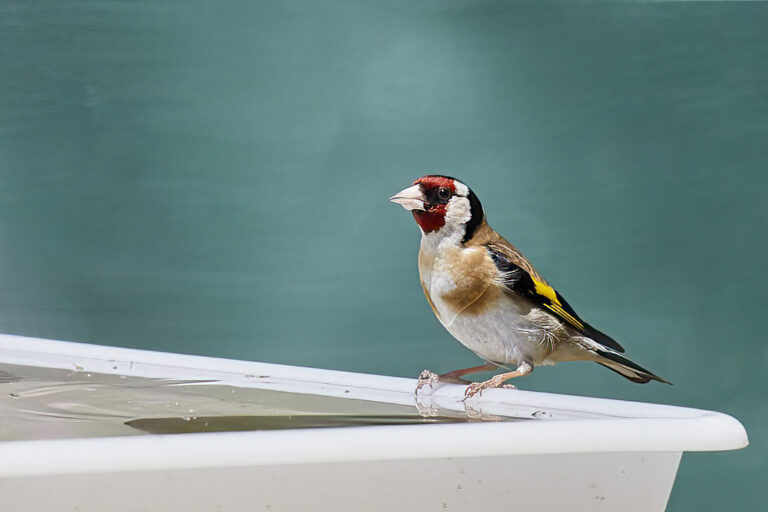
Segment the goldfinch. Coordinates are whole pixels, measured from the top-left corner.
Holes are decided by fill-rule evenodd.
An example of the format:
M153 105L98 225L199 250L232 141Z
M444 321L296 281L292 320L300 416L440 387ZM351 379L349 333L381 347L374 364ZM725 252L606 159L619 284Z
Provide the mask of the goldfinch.
M415 181L413 185L389 198L412 213L422 232L418 261L421 284L429 304L440 322L459 342L485 360L486 364L438 375L426 370L422 373L416 391L437 381L468 383L465 396L469 398L489 388L502 387L507 380L529 374L537 366L579 360L594 361L637 383L653 381L669 383L623 356L624 349L615 340L586 323L557 291L551 287L517 249L489 226L479 199L463 182L447 176L427 175ZM497 375L483 382L470 383L460 377L467 374L496 368L515 369Z

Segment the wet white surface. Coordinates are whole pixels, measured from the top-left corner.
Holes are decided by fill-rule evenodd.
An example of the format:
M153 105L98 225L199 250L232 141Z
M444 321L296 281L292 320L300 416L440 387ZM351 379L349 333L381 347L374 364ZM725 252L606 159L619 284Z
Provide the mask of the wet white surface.
M478 420L457 412L445 411L438 417L421 418L413 406L228 385L215 380L182 380L105 374L88 371L0 364L0 441L75 438L156 433L216 432L232 430L267 430L324 427L439 423Z

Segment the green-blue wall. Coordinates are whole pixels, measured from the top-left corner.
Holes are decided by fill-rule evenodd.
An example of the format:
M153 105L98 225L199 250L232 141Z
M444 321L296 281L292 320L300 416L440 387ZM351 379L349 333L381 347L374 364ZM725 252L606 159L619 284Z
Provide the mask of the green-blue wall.
M0 1L0 17L0 331L59 339L410 376L427 367L442 372L479 361L444 332L427 307L417 280L418 231L410 217L386 198L423 173L438 171L463 178L482 199L492 225L522 249L586 319L622 342L633 358L676 384L637 386L594 364L576 363L541 369L519 384L527 389L689 405L732 413L746 423L753 445L739 453L686 455L669 510L757 510L765 507L768 346L765 341L768 208L764 198L768 181L768 3L757 2L591 3L418 0L393 2L363 1Z

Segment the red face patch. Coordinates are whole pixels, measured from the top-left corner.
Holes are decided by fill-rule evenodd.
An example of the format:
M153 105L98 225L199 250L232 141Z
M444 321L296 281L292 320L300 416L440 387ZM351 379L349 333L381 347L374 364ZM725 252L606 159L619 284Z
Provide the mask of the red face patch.
M426 204L427 211L413 210L412 213L417 223L424 233L429 233L440 229L445 223L445 217L447 210L447 205L444 203ZM417 179L413 184L420 186L427 196L430 196L429 191L445 188L455 193L455 184L453 179L444 176L428 175Z
M444 205L438 205L426 211L416 210L412 211L414 218L424 233L427 233L438 230L445 224L446 206Z
M451 192L455 192L455 184L453 179L448 177L432 175L428 175L420 178L413 182L414 185L422 185L425 189L429 189L443 187L448 188Z

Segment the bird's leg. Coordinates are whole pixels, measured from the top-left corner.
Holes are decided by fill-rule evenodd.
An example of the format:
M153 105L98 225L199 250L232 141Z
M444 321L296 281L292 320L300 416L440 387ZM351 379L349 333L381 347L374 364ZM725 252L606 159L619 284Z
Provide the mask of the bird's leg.
M476 395L480 395L484 389L503 387L505 381L518 377L524 376L532 372L533 368L532 364L524 362L514 371L499 374L485 381L472 383L466 388L464 401Z
M496 369L499 366L492 363L486 363L486 364L468 368L456 370L443 374L436 374L428 370L424 370L420 375L418 381L415 391L416 395L424 387L428 385L432 388L439 382L466 384L469 382L461 378L463 375Z
M499 367L497 364L491 363L485 363L485 364L468 368L461 369L452 371L438 376L439 380L443 382L465 384L470 383L466 380L461 378L462 376L473 373L493 370Z

